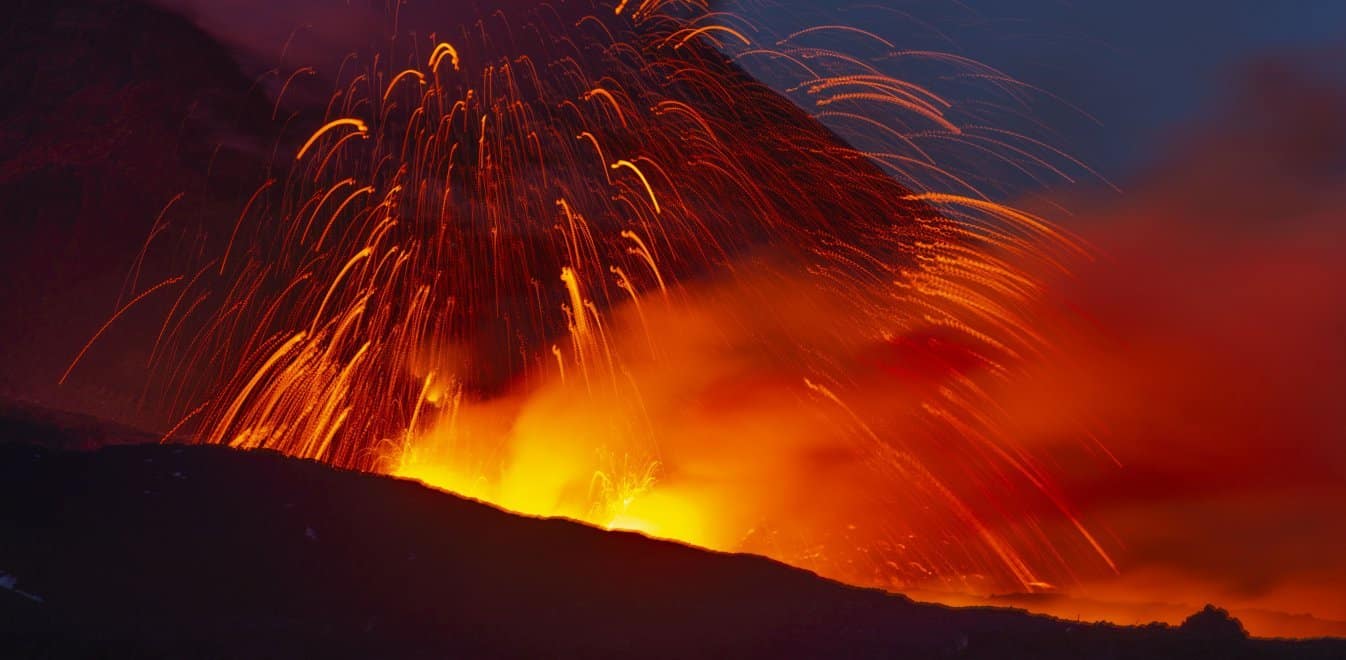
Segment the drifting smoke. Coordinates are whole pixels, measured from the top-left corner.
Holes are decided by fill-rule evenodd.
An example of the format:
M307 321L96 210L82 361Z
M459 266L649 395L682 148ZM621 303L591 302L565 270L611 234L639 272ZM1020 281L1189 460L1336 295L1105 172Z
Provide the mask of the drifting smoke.
M1346 215L1346 98L1340 80L1317 74L1318 62L1338 60L1339 53L1264 61L1250 68L1239 92L1216 106L1213 119L1172 136L1168 156L1122 196L1066 201L1068 207L1087 210L1071 222L1104 257L1080 272L1067 293L1096 327L1099 340L1060 346L1069 359L1044 366L1036 379L1001 397L1027 445L1064 447L1082 418L1100 429L1122 469L1098 471L1088 460L1060 464L1072 502L1123 542L1120 577L1090 583L1077 601L1035 605L1065 616L1098 616L1120 621L1179 620L1192 606L1210 600L1231 606L1255 634L1342 635L1346 624L1274 614L1308 612L1339 622L1345 620L1346 565L1337 550L1346 544L1346 532L1334 522L1346 516L1346 413L1339 402L1346 382Z

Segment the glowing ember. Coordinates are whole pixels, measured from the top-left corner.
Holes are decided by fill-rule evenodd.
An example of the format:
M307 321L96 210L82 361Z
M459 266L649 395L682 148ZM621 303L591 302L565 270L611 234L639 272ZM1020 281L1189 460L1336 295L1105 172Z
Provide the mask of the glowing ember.
M348 57L324 117L296 153L291 171L261 187L243 210L224 254L187 279L160 336L183 359L168 389L183 407L179 426L203 442L269 448L338 465L411 477L523 513L567 517L726 550L759 552L853 582L980 591L1043 589L1112 562L1068 506L1034 456L1002 434L1003 415L987 395L1048 346L1022 316L1043 294L1032 273L1057 266L1078 249L1039 219L989 202L967 183L968 173L933 158L943 143L999 148L1036 166L1046 162L1030 140L988 128L945 97L884 73L878 62L908 59L967 71L1003 86L1005 78L946 55L904 52L875 35L861 34L878 55L830 51L828 36L857 30L825 25L776 39L739 16L709 12L702 2L579 0L502 10L452 33L398 42L372 63ZM738 64L792 79L816 117L742 72ZM203 333L179 341L183 318L215 310ZM850 147L820 123L865 136Z

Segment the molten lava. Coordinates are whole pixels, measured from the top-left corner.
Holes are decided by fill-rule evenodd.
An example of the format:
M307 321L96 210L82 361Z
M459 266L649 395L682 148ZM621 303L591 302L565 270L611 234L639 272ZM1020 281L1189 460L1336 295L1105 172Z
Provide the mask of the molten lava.
M186 432L203 442L276 450L341 466L401 475L529 514L567 517L725 550L758 552L860 584L985 592L1041 590L1112 566L1103 544L1076 518L1041 458L1008 435L993 394L1051 344L1024 315L1043 306L1042 273L1064 269L1081 249L1038 218L993 203L973 185L977 173L938 157L953 147L995 152L1024 170L1051 169L1052 152L1035 140L985 126L984 108L908 82L884 68L903 61L963 72L1014 99L1022 92L1001 74L951 56L909 51L851 27L823 25L776 37L740 16L708 10L705 2L572 0L556 3L513 2L427 36L402 35L372 59L353 52L342 64L324 117L291 119L310 128L291 161L246 204L220 255L185 277L155 353L180 358L163 379L181 420L168 436ZM748 75L792 83L793 100ZM838 34L860 42L853 53L835 50Z

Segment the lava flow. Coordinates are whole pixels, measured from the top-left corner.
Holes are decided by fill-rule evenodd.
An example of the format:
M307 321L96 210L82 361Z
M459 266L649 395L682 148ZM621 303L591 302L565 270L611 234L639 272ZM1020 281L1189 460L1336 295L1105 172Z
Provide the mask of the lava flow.
M993 394L1052 344L1026 313L1044 306L1043 274L1063 270L1084 251L1039 218L993 203L977 189L981 174L951 152L990 153L1023 172L1054 172L1057 155L1036 139L986 126L987 107L905 81L890 71L910 63L989 87L1012 105L1023 90L999 73L952 56L910 51L855 28L823 24L781 36L699 0L570 0L554 3L510 2L429 35L406 33L380 47L376 58L353 53L342 62L324 118L314 118L287 164L244 205L222 252L183 276L156 346L156 362L180 423L166 435L245 448L267 448L340 466L409 477L526 514L566 517L725 550L761 553L854 583L978 592L1042 590L1112 566L1105 547L1074 514L1040 457L1008 436Z

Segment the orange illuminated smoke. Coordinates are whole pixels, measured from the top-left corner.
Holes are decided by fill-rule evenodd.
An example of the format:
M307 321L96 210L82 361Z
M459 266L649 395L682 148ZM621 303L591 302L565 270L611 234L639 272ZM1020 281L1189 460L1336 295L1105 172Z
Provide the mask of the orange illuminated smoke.
M326 118L297 147L292 172L243 212L214 280L197 275L172 309L183 316L214 311L195 336L180 336L181 318L164 324L182 367L163 370L183 428L204 442L269 448L338 465L411 477L520 512L577 519L721 549L759 552L858 583L979 591L1041 589L1111 565L1103 545L1077 520L1038 457L1006 436L989 392L1048 344L1022 316L1043 294L1032 272L1058 266L1076 248L1040 219L986 201L963 168L935 158L951 143L1028 155L1033 143L993 129L940 94L890 76L877 63L907 59L961 69L976 65L929 53L904 53L872 34L854 54L830 49L854 28L820 26L777 39L740 16L710 13L697 2L583 1L507 8L468 27L439 29L434 41L414 37L338 81ZM799 105L746 75L741 66L792 80Z

